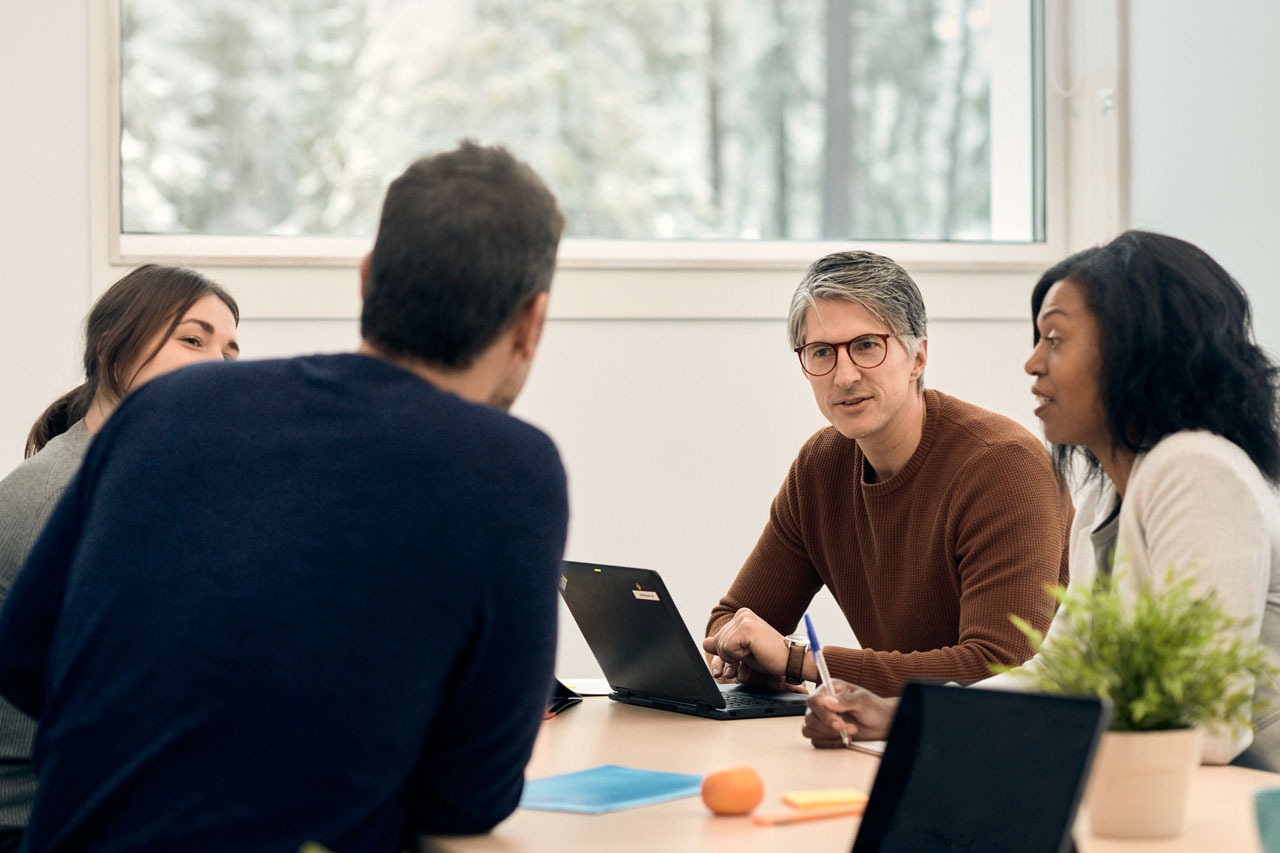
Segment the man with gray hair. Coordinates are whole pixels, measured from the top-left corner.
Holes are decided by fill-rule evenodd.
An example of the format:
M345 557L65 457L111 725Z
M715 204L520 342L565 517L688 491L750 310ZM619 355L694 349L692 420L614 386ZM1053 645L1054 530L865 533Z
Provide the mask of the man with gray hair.
M780 687L819 679L805 645L786 639L819 589L826 585L845 614L862 648L824 648L831 675L884 695L898 695L909 680L973 682L991 675L991 665L1018 665L1033 654L1027 639L1009 620L1015 614L1043 632L1052 618L1055 602L1046 587L1066 581L1071 502L1041 441L1011 419L922 386L927 357L926 312L918 287L905 270L890 259L864 250L835 253L813 263L794 295L788 320L791 342L820 409L830 422L802 447L772 505L768 524L727 594L712 611L704 644L716 678Z

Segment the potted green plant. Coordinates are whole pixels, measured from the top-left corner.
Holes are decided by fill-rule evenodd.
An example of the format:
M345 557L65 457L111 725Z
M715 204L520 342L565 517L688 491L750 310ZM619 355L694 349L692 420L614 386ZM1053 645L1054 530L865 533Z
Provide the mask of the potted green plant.
M1117 837L1166 837L1180 835L1185 823L1186 804L1194 768L1199 764L1204 726L1237 731L1249 727L1256 706L1255 685L1273 680L1277 673L1264 648L1241 629L1245 626L1225 613L1215 596L1197 595L1189 578L1176 579L1171 573L1162 585L1097 582L1090 589L1069 593L1058 587L1059 606L1051 643L1022 619L1010 617L1037 650L1034 664L1016 670L1033 689L1062 694L1092 696L1107 700L1113 709L1110 724L1097 754L1086 795L1086 808L1094 834Z

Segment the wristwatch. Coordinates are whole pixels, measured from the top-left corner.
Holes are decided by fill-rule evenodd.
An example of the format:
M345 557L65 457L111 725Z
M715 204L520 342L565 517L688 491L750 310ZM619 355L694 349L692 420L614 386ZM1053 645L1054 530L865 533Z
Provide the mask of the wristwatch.
M785 682L792 685L803 684L804 661L808 648L807 642L789 636L785 638L788 649L788 654L785 675Z

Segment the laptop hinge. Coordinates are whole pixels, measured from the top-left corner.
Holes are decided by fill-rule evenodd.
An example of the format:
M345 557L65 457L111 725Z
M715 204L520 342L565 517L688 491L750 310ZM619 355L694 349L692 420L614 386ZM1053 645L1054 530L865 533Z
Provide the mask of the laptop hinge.
M707 707L704 703L693 703L653 697L649 696L643 700L653 708L673 711L690 714L695 714Z
M628 703L683 713L700 713L713 707L703 702L688 702L656 697L650 694L633 692L625 688L615 688L610 697L614 699Z

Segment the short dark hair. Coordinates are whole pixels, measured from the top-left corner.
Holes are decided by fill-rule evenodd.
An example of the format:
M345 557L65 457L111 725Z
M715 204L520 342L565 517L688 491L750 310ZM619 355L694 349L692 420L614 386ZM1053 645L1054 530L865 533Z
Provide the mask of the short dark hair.
M510 325L533 297L549 289L564 221L553 194L531 168L500 147L487 147L466 140L455 150L419 159L391 184L387 192L371 260L361 320L361 336L389 354L408 357L450 369L464 369Z
M159 335L169 337L189 308L205 296L214 295L227 305L237 323L240 319L238 305L226 290L197 271L188 268L147 264L134 269L115 282L93 305L86 321L83 364L86 381L53 402L31 427L26 444L26 457L32 456L58 435L85 416L95 396L101 392L118 401L129 391L137 371L148 363L164 345L163 341L149 352L143 350Z
M1050 268L1035 285L1031 301L1035 343L1041 338L1034 323L1049 288L1063 279L1079 286L1100 327L1101 359L1100 394L1105 407L1108 432L1115 446L1134 452L1145 452L1167 435L1184 430L1205 430L1218 434L1242 448L1270 482L1280 481L1280 427L1277 423L1277 367L1254 341L1249 300L1243 288L1207 253L1188 242L1162 234L1131 229L1105 245L1081 251ZM1087 449L1057 445L1052 452L1060 470L1065 471L1074 456L1081 455L1088 475L1099 475L1101 465Z

